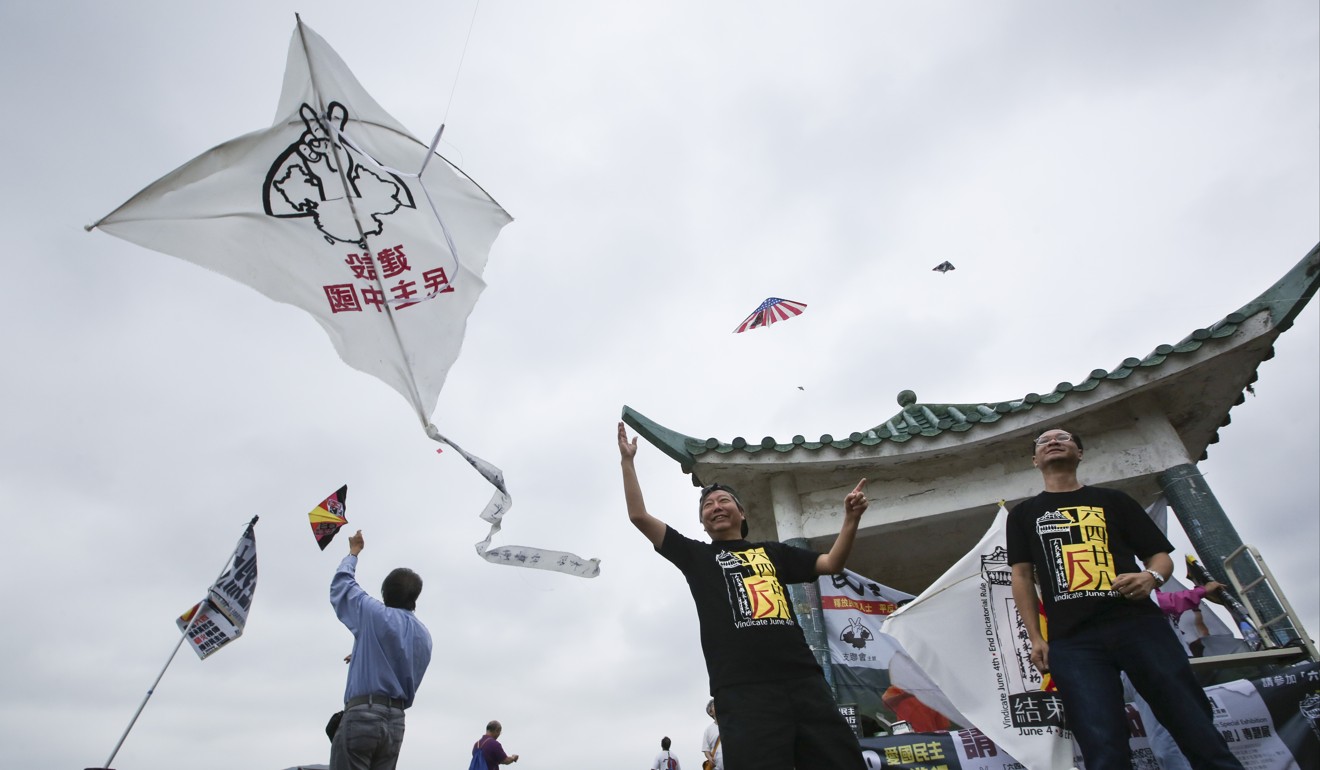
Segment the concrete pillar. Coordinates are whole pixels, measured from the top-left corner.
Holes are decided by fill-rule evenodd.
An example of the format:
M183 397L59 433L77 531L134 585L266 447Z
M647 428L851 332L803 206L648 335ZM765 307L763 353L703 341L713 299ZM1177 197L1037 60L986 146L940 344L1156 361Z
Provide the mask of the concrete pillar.
M817 583L789 584L787 588L799 624L811 649L823 671L827 682L837 698L831 669L828 642L825 635L820 597ZM804 535L802 506L793 475L789 473L778 473L770 477L771 495L778 539L789 545L809 549L808 541Z
M1157 480L1203 565L1215 580L1229 585L1223 559L1244 543L1208 486L1203 475L1194 464L1182 464L1167 469L1158 476ZM1248 594L1250 601L1263 621L1268 621L1284 613L1281 606L1266 585L1262 584ZM1285 620L1265 630L1276 643L1281 645L1303 637ZM1259 578L1261 574L1249 557L1244 555L1234 561L1235 572L1240 582L1245 584Z

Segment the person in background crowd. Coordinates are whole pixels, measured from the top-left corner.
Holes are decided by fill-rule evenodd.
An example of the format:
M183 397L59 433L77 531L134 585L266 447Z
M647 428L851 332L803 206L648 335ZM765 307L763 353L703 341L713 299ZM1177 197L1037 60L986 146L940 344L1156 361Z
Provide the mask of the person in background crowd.
M487 724L485 734L474 744L473 753L480 752L485 761L487 770L498 770L499 765L505 765L517 762L520 756L516 754L510 755L506 753L498 739L502 733L502 724L498 721L492 720Z
M703 770L723 770L723 755L720 737L720 731L713 698L708 701L706 712L712 721L703 732L702 749L704 757Z

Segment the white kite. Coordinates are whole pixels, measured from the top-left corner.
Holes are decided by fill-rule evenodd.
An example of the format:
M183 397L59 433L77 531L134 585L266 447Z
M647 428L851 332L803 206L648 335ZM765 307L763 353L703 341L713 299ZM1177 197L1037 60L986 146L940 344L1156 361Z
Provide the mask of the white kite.
M192 262L248 285L272 299L305 309L322 325L345 363L384 381L409 400L430 437L455 449L497 489L481 516L493 526L477 552L489 562L547 569L591 578L600 572L598 560L528 547L488 547L511 503L499 469L468 453L440 434L430 420L448 371L460 351L467 319L485 285L482 276L492 243L511 217L475 182L434 152L439 133L429 149L379 106L325 41L298 20L291 42L275 124L215 147L166 175L92 226L134 243Z

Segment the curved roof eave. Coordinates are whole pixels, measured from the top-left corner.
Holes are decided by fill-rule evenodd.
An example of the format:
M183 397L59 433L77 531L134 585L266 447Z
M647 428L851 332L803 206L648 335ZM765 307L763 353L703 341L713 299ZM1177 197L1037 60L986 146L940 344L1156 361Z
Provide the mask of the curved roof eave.
M680 464L684 473L691 473L703 454L756 453L766 451L782 453L831 447L843 450L855 445L874 446L883 442L903 443L917 436L937 436L947 431L958 432L970 431L980 424L998 422L1003 416L1029 410L1037 404L1057 404L1071 394L1092 391L1106 381L1123 381L1140 369L1153 369L1233 336L1247 320L1264 311L1269 314L1269 333L1275 337L1289 328L1320 287L1320 244L1318 244L1285 275L1255 299L1206 328L1197 329L1178 343L1160 345L1144 358L1128 357L1113 370L1095 369L1080 383L1061 382L1047 394L1029 393L1015 400L967 404L920 404L912 390L899 393L900 412L878 425L837 438L827 433L812 441L799 434L786 443L767 436L754 444L739 436L726 443L716 438L698 439L664 427L626 406L623 410L623 421ZM1261 360L1270 358L1273 351L1268 349Z

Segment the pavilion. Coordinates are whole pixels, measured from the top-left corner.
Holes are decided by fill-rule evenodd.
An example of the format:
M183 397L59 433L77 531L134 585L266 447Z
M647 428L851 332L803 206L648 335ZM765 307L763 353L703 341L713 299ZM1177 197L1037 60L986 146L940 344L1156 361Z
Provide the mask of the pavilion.
M1040 491L1040 476L1031 463L1031 440L1044 430L1064 424L1086 438L1086 483L1119 488L1146 505L1165 495L1203 564L1224 583L1223 560L1243 543L1197 467L1258 376L1259 365L1273 356L1273 341L1290 327L1320 286L1319 244L1269 289L1209 327L1196 329L1180 342L1159 345L1144 357L1128 357L1111 369L1095 369L1080 383L1060 382L1046 394L1032 393L1011 400L961 404L922 403L910 389L898 394L899 411L881 422L843 436L744 439L695 438L658 424L626 406L623 421L677 462L697 487L719 481L737 489L751 516L749 540L781 540L825 551L842 525L842 498L862 476L868 478L871 506L863 518L849 567L854 571L917 595L978 542L992 521L1002 499L1010 506ZM1265 615L1279 614L1273 595L1255 598ZM1286 623L1274 629L1281 644L1298 632Z

